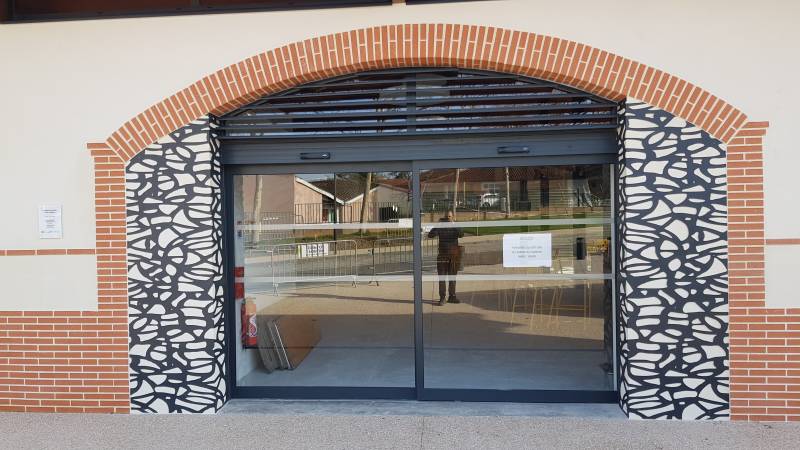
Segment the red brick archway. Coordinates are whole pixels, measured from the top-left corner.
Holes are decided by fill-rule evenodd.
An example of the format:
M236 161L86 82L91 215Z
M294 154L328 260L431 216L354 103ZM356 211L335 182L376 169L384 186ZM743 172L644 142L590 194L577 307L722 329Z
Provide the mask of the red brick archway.
M613 100L633 97L670 112L702 128L726 144L747 119L741 111L710 93L682 79L641 63L583 44L551 36L484 26L448 24L407 24L374 27L327 35L289 44L246 59L207 76L144 111L123 125L107 139L106 145L125 161L159 138L195 119L209 113L220 115L265 95L311 81L364 70L413 66L453 66L518 74L561 83Z
M220 115L270 94L312 81L365 70L404 67L458 67L512 73L565 84L612 100L636 98L667 111L707 131L728 146L730 359L731 363L731 417L736 420L792 420L794 393L783 379L767 380L764 371L785 376L787 368L779 364L789 356L776 354L774 367L758 357L768 349L763 342L772 328L762 326L768 315L778 315L787 324L796 318L797 310L766 310L764 303L764 243L762 139L768 124L764 122L748 122L745 113L694 84L663 71L587 45L555 37L492 27L450 24L409 24L373 27L312 38L273 49L218 70L156 104L125 123L102 144L89 145L96 160L98 204L108 215L98 213L98 255L109 250L112 266L107 273L115 289L127 274L117 252L125 253L124 210L124 167L128 160L161 137L206 114Z
M785 420L800 417L797 402L800 396L789 376L800 363L789 354L794 350L766 347L770 339L800 340L800 329L792 324L800 319L800 310L777 310L764 308L764 261L762 143L767 123L749 122L743 112L695 85L660 70L590 46L550 36L490 27L446 24L411 24L374 27L313 38L270 50L217 71L156 104L122 125L105 142L88 144L95 163L96 248L81 250L97 254L98 311L0 312L0 337L6 336L0 346L9 356L0 355L0 371L9 377L0 379L0 411L128 412L126 219L124 172L130 158L161 137L208 113L219 115L271 93L277 92L306 82L364 70L410 66L442 66L480 69L519 74L561 83L614 100L636 98L663 109L702 128L728 145L729 257L732 418ZM61 361L58 377L42 376L56 360ZM13 365L11 357L24 354L25 366ZM11 256L35 251L0 251L0 256ZM43 344L41 333L47 333L52 342ZM70 255L68 248L47 251Z

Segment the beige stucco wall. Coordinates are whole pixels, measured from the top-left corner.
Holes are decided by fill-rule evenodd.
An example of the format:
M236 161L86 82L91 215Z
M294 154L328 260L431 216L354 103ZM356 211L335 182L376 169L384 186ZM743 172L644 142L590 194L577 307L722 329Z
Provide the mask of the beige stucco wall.
M767 305L774 308L800 308L800 293L797 275L800 268L800 246L780 245L782 246L768 246L766 250L765 277Z
M75 311L79 310L88 311L97 310L96 256L92 255L58 255L54 256L22 256L0 257L0 280L4 292L0 296L0 311L15 310L40 311L59 310Z
M270 48L317 35L380 24L441 22L490 25L553 35L583 42L657 67L694 82L743 110L751 119L771 121L766 147L767 237L800 237L797 188L793 180L795 167L800 166L800 152L795 151L796 114L792 108L800 102L796 80L800 63L797 45L800 40L800 2L773 0L754 2L742 0L674 0L657 6L639 0L550 2L526 0L503 0L425 5L324 9L293 11L0 25L0 86L4 87L0 104L0 205L4 214L0 224L0 248L94 247L91 161L84 144L104 140L117 127L152 104L217 69ZM36 210L39 203L56 203L64 205L64 239L41 241L37 237ZM66 271L82 278L84 285L94 285L94 278L67 266Z

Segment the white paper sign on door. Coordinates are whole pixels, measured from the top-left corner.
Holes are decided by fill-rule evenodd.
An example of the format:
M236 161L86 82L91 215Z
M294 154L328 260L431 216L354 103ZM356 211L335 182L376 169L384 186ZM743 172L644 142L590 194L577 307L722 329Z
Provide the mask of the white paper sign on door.
M524 234L507 234L503 236L503 267L552 267L552 235L549 233L526 233Z
M63 236L62 221L62 209L61 205L40 205L38 217L39 219L39 235L40 239L61 239Z

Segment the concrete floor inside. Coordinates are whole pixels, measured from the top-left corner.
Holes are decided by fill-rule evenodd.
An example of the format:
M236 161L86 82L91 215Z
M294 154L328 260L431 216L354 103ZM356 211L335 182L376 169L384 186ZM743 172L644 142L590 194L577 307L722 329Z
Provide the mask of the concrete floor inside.
M583 317L582 312L551 314L546 305L532 311L532 297L519 290L513 281L466 281L458 283L460 303L438 306L430 299L438 296L435 291L437 283L424 283L426 299L423 307L425 386L433 388L609 390L613 388L608 368L609 357L604 342L601 285L596 286L591 316ZM412 284L410 280L355 286L346 283L284 290L275 296L271 291L255 295L259 314L304 316L314 318L319 326L321 338L304 360L293 370L266 371L260 362L257 350L241 350L237 360L238 386L344 386L367 387L414 387L413 315ZM565 303L581 304L583 292L582 285L564 290Z

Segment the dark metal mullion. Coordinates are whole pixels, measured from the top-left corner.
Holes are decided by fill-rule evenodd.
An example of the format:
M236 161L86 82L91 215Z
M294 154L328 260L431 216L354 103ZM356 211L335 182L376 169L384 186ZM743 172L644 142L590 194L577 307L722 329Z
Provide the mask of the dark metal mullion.
M413 238L413 280L414 302L414 333L415 367L415 383L417 395L417 399L421 399L424 389L424 350L422 294L422 250L421 243L422 239L421 230L421 195L419 170L416 161L412 161L412 216Z

